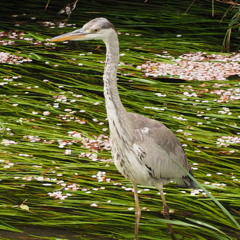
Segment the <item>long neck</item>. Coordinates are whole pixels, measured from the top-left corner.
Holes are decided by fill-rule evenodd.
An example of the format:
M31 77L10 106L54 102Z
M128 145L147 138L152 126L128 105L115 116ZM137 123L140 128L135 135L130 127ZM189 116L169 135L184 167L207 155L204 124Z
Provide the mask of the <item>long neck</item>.
M114 116L121 115L125 115L125 110L120 99L117 86L117 72L119 60L119 45L117 33L113 30L112 34L105 40L106 48L106 60L103 79L104 81L104 93L108 118L112 118Z
M120 99L117 86L117 72L119 60L119 43L117 34L114 29L112 33L105 41L107 50L106 57L106 61L103 78L104 82L104 94L106 103L106 107L109 125L110 131L110 137L112 144L115 142L115 144L125 144L135 135L132 133L132 129L131 122L128 118L128 114L123 105ZM119 139L121 139L123 143L118 142Z

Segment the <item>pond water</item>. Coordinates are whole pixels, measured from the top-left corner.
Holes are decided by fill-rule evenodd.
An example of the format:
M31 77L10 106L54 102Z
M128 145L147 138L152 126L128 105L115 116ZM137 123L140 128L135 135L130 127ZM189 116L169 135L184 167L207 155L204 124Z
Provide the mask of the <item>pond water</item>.
M184 13L192 1L184 1L179 3L152 1L143 2L103 1L78 3L70 18L66 22L66 15L56 15L64 5L51 1L46 11L43 0L22 2L3 2L4 12L1 16L0 25L1 36L0 43L1 62L0 81L1 112L0 119L1 136L0 143L1 152L0 161L0 217L0 239L133 239L134 223L134 202L131 184L120 175L111 160L108 138L108 127L103 96L102 75L105 56L105 48L102 42L77 42L53 44L44 40L60 34L71 31L93 18L103 16L112 21L119 31L121 54L118 85L123 104L129 110L163 122L178 136L193 167L194 176L213 196L219 200L233 217L239 220L239 132L239 102L240 88L239 79L235 76L227 80L186 81L176 76L147 77L139 67L148 61L171 63L171 59L163 57L167 54L174 57L191 52L220 52L227 23L218 23L226 7L216 3L215 18L211 18L211 7L208 1L194 4L186 14ZM170 208L174 231L178 239L239 239L239 228L202 190L195 191L179 188L171 182L164 190ZM139 193L142 210L142 216L139 235L139 239L169 239L166 224L161 213L162 203L158 192L152 187L140 186ZM237 36L233 36L232 48L236 49Z

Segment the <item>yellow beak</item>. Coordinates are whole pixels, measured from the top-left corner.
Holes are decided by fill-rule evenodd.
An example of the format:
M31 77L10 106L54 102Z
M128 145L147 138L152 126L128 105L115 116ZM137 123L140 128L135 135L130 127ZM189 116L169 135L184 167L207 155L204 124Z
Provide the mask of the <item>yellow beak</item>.
M49 40L50 41L56 42L59 41L74 40L79 40L84 39L84 38L86 34L84 30L83 29L79 29L68 33L57 36Z

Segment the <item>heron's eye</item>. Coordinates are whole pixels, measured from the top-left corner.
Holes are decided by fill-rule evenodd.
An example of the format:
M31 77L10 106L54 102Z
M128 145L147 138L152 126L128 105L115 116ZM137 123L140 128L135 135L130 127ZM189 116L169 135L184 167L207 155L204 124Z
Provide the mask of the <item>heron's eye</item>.
M99 29L97 28L92 31L95 32L95 33L99 31Z

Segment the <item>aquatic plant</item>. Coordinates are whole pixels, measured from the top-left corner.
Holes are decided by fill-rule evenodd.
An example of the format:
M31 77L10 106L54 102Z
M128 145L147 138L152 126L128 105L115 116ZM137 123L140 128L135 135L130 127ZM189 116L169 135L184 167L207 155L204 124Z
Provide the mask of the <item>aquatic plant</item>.
M91 13L96 9L90 2L81 7L81 14L73 15L69 22L65 22L61 17L54 15L57 9L49 7L47 12L41 12L43 1L36 1L24 7L17 2L14 9L9 9L8 3L2 3L5 10L1 17L1 30L0 51L17 60L10 65L8 61L1 63L0 78L1 85L0 144L1 151L0 162L1 195L0 200L1 229L0 234L2 239L16 239L20 237L54 239L133 239L134 213L133 196L131 186L116 170L110 156L108 141L108 128L102 91L102 74L104 63L104 49L102 44L94 41L89 45L71 43L58 45L47 42L46 39L79 26L89 18L104 16L111 19L118 28L121 45L121 60L119 71L119 88L124 105L130 110L161 121L174 131L183 144L188 157L193 166L195 176L214 197L239 221L239 166L238 161L239 127L239 81L235 79L199 81L184 81L174 76L169 77L146 77L144 72L136 68L150 60L156 62L172 63L171 59L162 56L167 55L177 59L181 55L191 52L204 51L208 56L216 53L208 51L220 51L225 29L217 24L218 20L209 19L202 16L202 5L195 5L187 15L177 14L177 10L184 12L188 4L180 2L177 8L169 8L170 2L164 1L161 6L156 2L143 3L135 2L119 4L103 3L97 5L98 13ZM172 223L178 238L193 239L239 239L238 228L206 195L203 191L191 191L171 186L165 190L172 214ZM142 186L139 192L143 214L140 229L140 238L145 239L169 239L166 229L166 224L161 215L161 200L155 189ZM224 9L220 7L216 13L221 17ZM105 8L111 4L111 11Z

